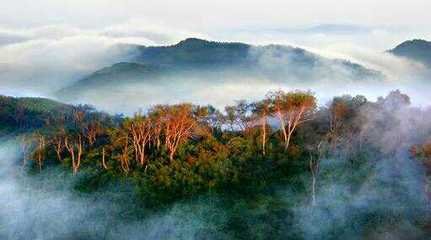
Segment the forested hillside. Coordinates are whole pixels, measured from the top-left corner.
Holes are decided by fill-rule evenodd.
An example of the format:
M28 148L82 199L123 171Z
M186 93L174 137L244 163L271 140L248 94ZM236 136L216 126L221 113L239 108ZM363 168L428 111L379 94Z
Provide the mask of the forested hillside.
M63 115L64 115L72 109L72 106L60 103L52 100L41 98L16 98L4 96L0 96L0 130L4 133L18 131L22 131L45 127L50 123L48 122Z
M133 210L124 202L125 214L132 222L147 216L145 211L161 211L180 201L194 201L206 196L216 197L224 210L229 211L219 226L215 218L193 238L216 239L230 238L247 239L268 236L275 238L309 239L319 236L333 237L364 236L384 236L390 226L396 226L411 239L423 239L429 236L429 171L431 158L429 147L431 124L427 120L431 111L410 106L410 97L396 90L374 102L362 96L338 96L325 106L317 106L314 93L300 91L268 93L266 97L256 102L239 101L221 111L209 106L198 106L189 104L157 105L143 112L138 112L132 117L110 116L86 107L64 105L44 99L28 99L2 98L2 119L8 119L9 128L19 129L24 125L29 130L18 137L22 151L22 162L30 174L37 176L57 169L75 179L73 188L76 193L98 196L107 191L112 195L133 199ZM280 198L279 189L289 189L290 198ZM318 223L328 221L313 232L308 224ZM267 200L267 209L254 209L253 204L260 206ZM158 237L176 237L168 232ZM348 216L338 213L341 206ZM16 111L24 106L25 111Z

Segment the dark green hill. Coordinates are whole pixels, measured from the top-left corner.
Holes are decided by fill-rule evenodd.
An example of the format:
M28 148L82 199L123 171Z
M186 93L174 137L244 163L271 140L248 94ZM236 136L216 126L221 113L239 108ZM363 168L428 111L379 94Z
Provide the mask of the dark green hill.
M47 121L63 116L65 117L71 113L73 109L73 106L48 99L42 98L18 98L6 96L0 96L0 135L18 130L26 130L40 128L45 126L50 123Z
M251 46L243 43L225 43L208 41L194 38L190 38L185 40L184 40L175 45L162 47L153 47L137 46L137 53L134 60L140 62L148 64L189 67L192 66L204 66L206 65L211 67L220 66L225 66L231 64L239 64L247 62L248 58L248 53Z
M102 69L76 82L72 85L60 91L57 95L62 98L70 99L91 90L101 87L111 92L117 85L132 83L154 81L153 85L160 81L164 81L196 79L201 79L207 83L212 83L216 81L235 81L242 78L255 79L263 79L279 83L305 83L313 81L336 79L346 81L379 80L383 78L382 74L342 59L331 59L323 57L300 48L278 45L256 46L240 43L231 43L208 41L194 38L190 38L171 46L150 47L135 45L128 46L131 51L131 58L126 62L121 62Z
M71 88L67 90L79 90L82 86L91 87L96 87L100 84L107 84L120 83L124 80L130 81L135 80L137 81L145 79L153 79L167 72L167 69L160 66L154 65L149 65L140 63L130 62L120 62L108 67L102 69L95 72L81 80L80 81L82 84L76 84Z
M406 41L402 43L393 49L389 51L391 53L397 56L403 57L416 61L420 62L426 65L427 66L431 67L431 42L423 40L409 40L411 41Z

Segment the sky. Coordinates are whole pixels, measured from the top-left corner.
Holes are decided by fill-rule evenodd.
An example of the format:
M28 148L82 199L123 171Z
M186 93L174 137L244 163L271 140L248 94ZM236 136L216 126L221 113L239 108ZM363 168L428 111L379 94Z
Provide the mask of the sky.
M423 25L429 23L429 11L431 4L429 0L412 0L408 1L392 0L342 0L271 0L261 1L239 0L234 1L230 0L187 0L181 1L157 0L148 0L144 1L136 0L42 0L35 1L29 0L18 0L4 2L0 11L0 22L6 25L24 27L52 24L65 24L86 27L102 27L120 22L125 22L131 18L139 18L143 17L170 25L182 26L199 29L208 28L226 28L242 26L291 26L327 23L377 25Z
M0 11L0 46L35 38L40 39L37 33L42 34L44 38L59 38L65 35L101 35L122 42L159 45L175 43L183 38L193 36L226 41L241 41L258 44L279 43L315 48L330 47L341 42L364 45L368 48L383 50L408 38L431 38L429 9L431 9L431 0L412 0L408 1L392 0L270 0L263 1L239 0L185 0L181 1L173 0L57 0L16 0L3 2Z
M343 50L359 47L383 51L395 46L406 39L431 39L430 16L431 0L412 0L408 1L392 0L288 0L268 0L264 1L238 0L185 0L181 1L167 0L42 0L16 0L14 1L5 1L0 9L0 46L26 42L30 40L60 40L66 37L102 37L103 41L157 45L173 44L188 37L197 37L221 41L240 41L255 44L277 43L302 47L327 52L333 52L341 46ZM0 63L8 62L0 57Z

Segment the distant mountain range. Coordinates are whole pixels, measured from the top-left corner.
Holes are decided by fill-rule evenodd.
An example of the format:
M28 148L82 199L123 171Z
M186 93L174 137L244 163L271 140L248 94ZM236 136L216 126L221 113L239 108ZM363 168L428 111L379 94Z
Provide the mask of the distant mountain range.
M421 63L428 67L431 67L431 42L423 40L409 40L411 41L406 41L397 46L393 49L388 51L391 53L395 55L400 57L404 57Z
M242 43L224 42L216 42L193 38L189 38L171 46L150 47L138 45L130 45L122 46L132 49L129 59L104 68L95 72L60 91L58 95L62 97L72 96L100 87L109 85L110 88L128 83L157 82L172 79L185 79L192 78L206 81L217 82L242 78L264 79L272 82L285 83L311 82L326 79L342 79L346 81L381 80L383 76L380 72L372 70L360 65L341 59L331 59L323 57L300 48L278 45L255 46Z

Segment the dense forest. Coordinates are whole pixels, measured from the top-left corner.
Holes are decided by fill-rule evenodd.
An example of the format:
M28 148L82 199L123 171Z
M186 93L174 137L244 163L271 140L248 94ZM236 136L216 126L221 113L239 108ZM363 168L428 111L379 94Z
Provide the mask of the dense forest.
M341 96L324 105L319 104L313 92L299 91L284 92L280 90L268 93L263 99L255 102L240 101L222 111L210 106L199 106L186 103L171 105L157 105L131 116L113 116L96 110L89 106L73 106L45 99L1 97L0 106L1 134L16 137L21 149L21 163L28 174L36 177L54 168L75 178L73 189L76 193L90 195L110 190L121 195L121 186L127 186L133 196L133 210L129 208L124 214L139 219L143 209L154 211L167 208L178 201L195 201L206 196L217 196L229 211L227 223L214 223L192 237L200 239L266 239L270 237L278 239L317 239L325 234L328 239L344 239L352 234L359 238L379 239L405 233L408 239L424 239L430 232L429 204L431 173L431 110L410 106L410 97L397 90L372 102L361 96ZM274 195L281 187L290 189L287 203L274 200ZM250 212L256 200L261 206L263 201L271 207L260 214ZM342 206L349 215L341 217L333 210ZM401 226L398 234L388 230L392 226ZM163 238L187 238L166 234ZM290 220L299 214L301 223ZM314 224L325 226L323 234Z

